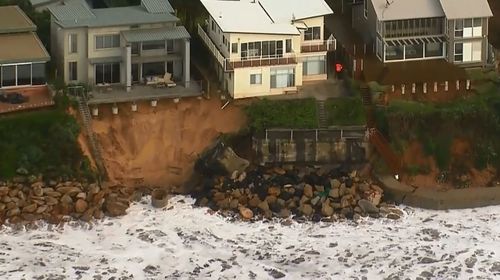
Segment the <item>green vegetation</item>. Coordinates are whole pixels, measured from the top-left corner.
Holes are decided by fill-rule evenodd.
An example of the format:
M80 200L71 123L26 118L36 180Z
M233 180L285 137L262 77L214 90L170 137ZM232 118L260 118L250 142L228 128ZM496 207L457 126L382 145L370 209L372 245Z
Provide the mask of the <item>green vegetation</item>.
M262 131L268 128L313 128L317 127L316 103L314 99L289 100L279 101L272 101L267 99L263 99L253 103L245 109L250 123L250 129L257 131Z
M366 121L365 110L362 101L359 97L345 97L341 98L329 99L326 104L326 108L328 115L328 124L331 125L345 126L348 125L365 125Z
M93 175L88 159L84 157L77 141L80 129L76 119L66 113L69 102L65 96L57 96L55 109L22 113L18 113L0 118L0 153L1 157L0 164L0 178L10 178L14 176L17 168L25 168L31 173L44 175L47 179L62 176L92 179Z
M387 108L376 110L375 118L380 131L395 142L400 143L416 140L421 143L426 154L434 157L438 166L442 170L448 170L452 162L450 148L454 139L466 139L472 146L475 168L483 168L490 164L494 166L500 166L500 142L498 138L500 134L500 93L497 87L487 82L477 89L478 94L473 97L443 104L435 104L406 101L396 101L390 102Z

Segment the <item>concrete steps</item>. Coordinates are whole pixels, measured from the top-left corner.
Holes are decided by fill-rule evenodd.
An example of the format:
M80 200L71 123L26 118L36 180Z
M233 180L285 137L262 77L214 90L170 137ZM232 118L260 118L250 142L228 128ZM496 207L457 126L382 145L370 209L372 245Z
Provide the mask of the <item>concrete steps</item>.
M321 128L328 128L328 121L327 112L325 108L325 103L327 103L323 100L317 100L316 103L317 112L318 122L318 127Z

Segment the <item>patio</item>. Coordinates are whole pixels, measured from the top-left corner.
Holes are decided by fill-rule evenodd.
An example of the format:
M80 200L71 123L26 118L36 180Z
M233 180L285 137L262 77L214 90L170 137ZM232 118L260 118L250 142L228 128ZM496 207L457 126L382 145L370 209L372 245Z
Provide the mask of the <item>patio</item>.
M55 104L52 98L51 92L48 87L44 85L45 86L32 86L19 88L1 89L0 90L7 93L15 92L20 93L29 98L29 101L21 104L12 104L0 102L0 114L2 114L20 111L38 109L38 108L47 107L53 106Z
M105 90L96 90L89 92L88 105L107 104L139 101L157 100L169 98L172 99L187 97L194 97L202 95L202 86L201 81L191 81L188 87L178 83L175 87L158 87L143 85L133 85L131 90L127 92L125 87L121 86L115 87L110 87Z

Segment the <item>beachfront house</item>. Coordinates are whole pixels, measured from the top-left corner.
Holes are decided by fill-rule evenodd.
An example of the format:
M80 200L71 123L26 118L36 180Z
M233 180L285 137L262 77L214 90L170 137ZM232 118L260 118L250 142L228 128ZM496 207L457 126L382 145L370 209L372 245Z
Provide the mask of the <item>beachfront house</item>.
M25 87L42 86L46 86L46 63L51 59L44 46L36 34L37 27L33 23L18 6L5 6L0 8L0 88L4 89Z
M52 52L55 60L59 76L67 83L84 83L96 88L103 87L123 87L129 92L133 84L150 84L157 80L163 80L168 72L169 84L187 87L190 82L190 35L183 26L178 25L179 19L174 15L174 11L168 0L142 0L140 5L136 6L104 8L95 9L90 7L85 0L69 0L60 5L50 7L51 17L51 28Z
M235 99L242 98L283 94L297 91L304 81L322 80L327 79L327 52L335 50L335 39L324 31L324 16L333 13L329 6L322 0L245 0L235 1L213 0L200 0L209 14L204 26L198 26L198 33L211 54L212 64L223 87L230 96Z
M388 0L364 0L362 14L359 18L363 19L365 23L365 31L374 45L375 52L379 60L385 63L420 60L443 59L458 66L469 67L485 66L488 62L489 54L488 31L488 19L493 16L487 0Z

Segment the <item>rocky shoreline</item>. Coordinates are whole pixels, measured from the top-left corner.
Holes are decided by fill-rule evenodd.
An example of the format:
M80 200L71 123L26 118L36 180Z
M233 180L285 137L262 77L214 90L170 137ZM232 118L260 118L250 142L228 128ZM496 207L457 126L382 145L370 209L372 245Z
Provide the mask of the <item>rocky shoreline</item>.
M4 223L18 224L19 223L30 223L39 220L44 220L50 223L59 223L64 221L68 217L85 221L89 221L93 219L101 219L105 216L118 216L125 215L131 201L137 194L134 189L128 188L121 186L99 186L95 183L85 183L74 181L51 180L46 182L39 175L38 177L25 175L26 176L17 176L10 181L0 182L0 225Z
M272 167L265 167L259 166L247 172L234 171L228 176L215 176L205 181L200 191L194 195L198 206L207 207L225 214L230 213L238 214L244 220L284 218L304 219L314 221L335 221L341 219L356 219L369 216L375 218L383 217L391 219L399 219L404 213L392 204L384 201L383 190L368 177L360 177L357 171L349 171L341 167L306 167L300 168L292 166Z

